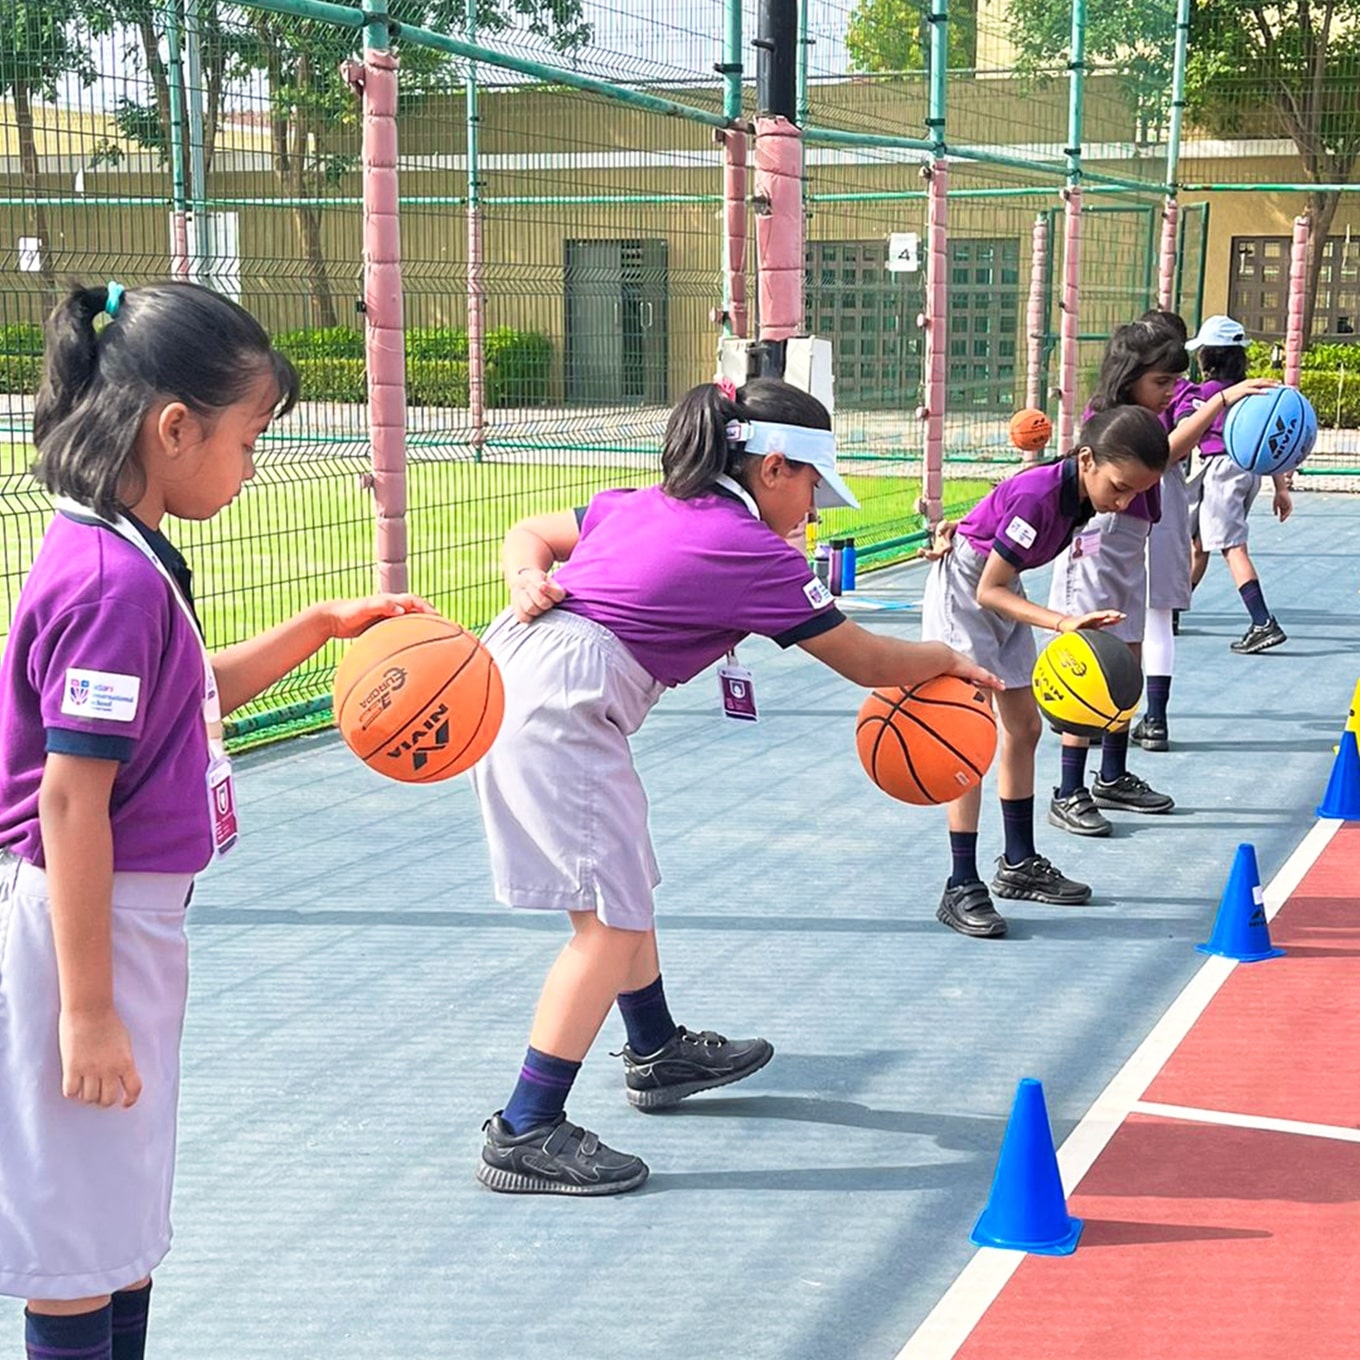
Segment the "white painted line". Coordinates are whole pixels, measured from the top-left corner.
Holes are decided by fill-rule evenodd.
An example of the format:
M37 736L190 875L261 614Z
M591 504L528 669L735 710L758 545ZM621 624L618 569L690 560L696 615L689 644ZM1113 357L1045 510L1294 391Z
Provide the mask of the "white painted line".
M1057 1152L1065 1193L1071 1194L1236 966L1231 960L1210 956L1087 1112ZM980 1248L894 1360L951 1360L1024 1259L1024 1253ZM1263 892L1267 917L1273 918L1323 852L1341 823L1321 820L1315 823Z
M1140 1100L1134 1103L1132 1112L1180 1120L1265 1131L1279 1132L1302 1136L1360 1143L1360 1129L1284 1119L1212 1110Z

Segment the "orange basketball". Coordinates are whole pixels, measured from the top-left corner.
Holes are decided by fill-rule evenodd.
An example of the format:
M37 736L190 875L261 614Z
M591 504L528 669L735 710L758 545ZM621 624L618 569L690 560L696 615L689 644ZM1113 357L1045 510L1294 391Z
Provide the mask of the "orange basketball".
M859 757L870 777L883 791L904 802L925 806L951 802L980 782L994 757L997 741L996 722L987 696L972 684L953 676L939 676L911 688L876 689L866 697L857 719L856 739Z
M1026 408L1014 414L1009 425L1009 435L1011 443L1020 450L1030 452L1038 451L1047 445L1052 436L1053 431L1052 422L1044 412L1034 408Z
M500 727L504 706L502 679L494 660L478 639L455 623L434 615L414 614L388 618L370 627L353 643L338 665L333 687L334 719L345 742L370 768L401 782L428 783L446 779L469 768L488 751Z

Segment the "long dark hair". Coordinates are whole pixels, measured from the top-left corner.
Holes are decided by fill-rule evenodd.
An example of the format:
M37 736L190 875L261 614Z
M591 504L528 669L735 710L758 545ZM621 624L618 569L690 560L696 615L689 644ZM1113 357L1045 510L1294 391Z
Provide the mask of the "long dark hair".
M1150 471L1164 471L1171 459L1167 432L1160 419L1145 407L1125 403L1094 414L1083 426L1071 457L1080 447L1089 448L1097 465L1124 462L1135 462Z
M1189 332L1186 322L1180 314L1165 308L1156 307L1147 310L1138 318L1139 322L1162 325L1179 336L1182 343L1189 340Z
M1184 339L1164 321L1160 320L1140 320L1118 327L1109 340L1089 408L1096 413L1130 402L1132 385L1149 372L1185 373L1190 362Z
M1229 387L1244 381L1247 376L1248 356L1246 348L1240 345L1223 346L1205 346L1198 353L1197 357L1200 370L1204 378L1223 383Z
M33 475L49 491L70 497L109 518L140 498L143 477L134 452L142 421L154 402L173 399L207 419L242 399L261 376L272 375L277 391L276 416L291 410L299 395L298 376L291 363L275 350L260 323L236 303L195 284L172 282L138 286L115 298L114 315L96 330L96 320L107 313L111 288L73 285L46 319L44 372L33 415L34 442L39 452Z
M778 379L758 378L737 390L735 402L713 383L697 386L685 394L672 410L665 429L662 452L663 490L676 499L690 499L710 487L717 476L725 474L738 479L747 459L743 444L728 439L727 426L733 422L762 421L826 430L832 429L831 417L820 401L798 388Z

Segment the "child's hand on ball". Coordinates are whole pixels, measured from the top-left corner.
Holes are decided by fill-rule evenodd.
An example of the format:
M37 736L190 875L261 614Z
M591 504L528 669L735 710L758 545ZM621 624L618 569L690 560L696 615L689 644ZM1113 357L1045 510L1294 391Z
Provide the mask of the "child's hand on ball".
M333 638L348 639L356 637L373 624L389 617L420 613L434 615L438 612L428 602L412 594L379 593L360 599L330 601L320 607L327 624L329 636Z
M1057 631L1066 633L1087 629L1098 629L1113 626L1123 621L1126 616L1122 612L1111 610L1103 610L1080 615L1063 617L1059 624Z

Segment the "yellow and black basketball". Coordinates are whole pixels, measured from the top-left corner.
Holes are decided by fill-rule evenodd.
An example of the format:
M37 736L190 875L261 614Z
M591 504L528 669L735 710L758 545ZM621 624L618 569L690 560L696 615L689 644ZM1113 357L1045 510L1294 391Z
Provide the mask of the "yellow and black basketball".
M1057 731L1096 740L1108 732L1127 729L1141 697L1143 684L1141 669L1128 644L1097 628L1058 634L1040 653L1033 672L1032 687L1038 707Z

